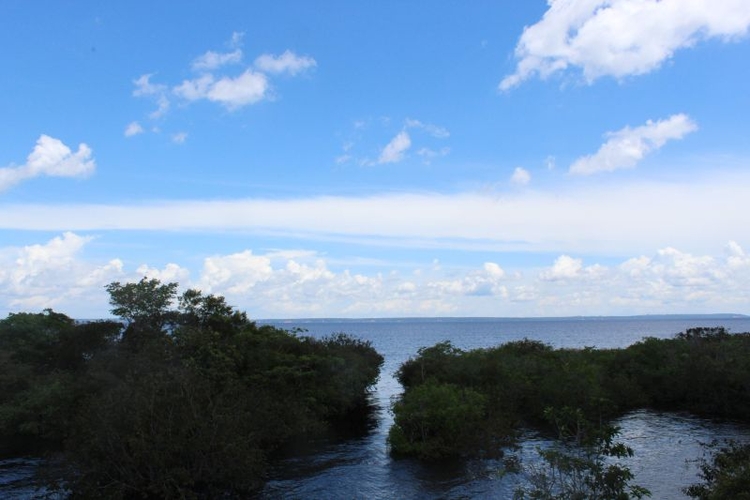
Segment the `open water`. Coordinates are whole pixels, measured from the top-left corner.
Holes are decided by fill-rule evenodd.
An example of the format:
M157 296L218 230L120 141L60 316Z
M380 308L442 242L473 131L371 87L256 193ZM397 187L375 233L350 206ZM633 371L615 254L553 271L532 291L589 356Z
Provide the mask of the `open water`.
M347 320L268 321L276 326L288 329L301 328L316 337L342 332L370 341L385 358L385 363L373 396L377 410L372 427L366 435L347 441L322 443L302 456L285 459L275 466L261 497L267 499L510 499L520 480L517 474L506 474L502 461L493 460L454 461L430 465L407 459L395 460L388 455L386 437L393 419L388 410L392 398L402 391L393 375L401 363L417 353L418 349L449 339L454 346L464 349L487 347L525 338L539 340L555 347L586 347L609 348L626 347L646 337L669 338L691 327L723 326L735 333L750 331L750 317L712 319L704 317L660 317L527 319L463 318ZM627 462L636 476L634 483L650 489L655 500L687 499L680 489L697 481L695 460L703 455L702 443L729 438L750 441L750 427L736 423L711 421L683 414L638 411L626 415L616 423L621 427L620 439L633 448L635 456ZM537 448L548 443L538 436L529 434L515 454L524 464L535 461Z
M418 349L446 340L463 349L487 347L525 338L539 340L555 347L586 347L609 348L626 347L646 337L668 338L691 327L723 326L735 333L750 331L750 317L716 318L679 316L669 317L523 319L467 318L262 321L285 329L302 328L309 335L317 337L343 332L371 342L386 360L373 396L376 411L369 431L353 439L321 442L302 453L280 461L273 467L267 485L260 495L262 499L331 499L510 499L520 480L517 474L506 474L502 460L455 461L427 464L412 460L392 460L388 453L385 439L393 419L388 410L392 399L402 391L394 375L400 364L417 353ZM649 488L657 500L685 499L680 489L697 481L695 461L703 455L702 443L729 438L750 441L750 427L731 422L700 419L689 415L639 411L625 415L616 424L621 427L621 439L634 449L636 455L627 463L636 475L635 483ZM38 497L30 481L39 460L20 458L0 462L0 498L25 499ZM547 444L542 437L529 433L514 454L523 463L534 463L537 448Z

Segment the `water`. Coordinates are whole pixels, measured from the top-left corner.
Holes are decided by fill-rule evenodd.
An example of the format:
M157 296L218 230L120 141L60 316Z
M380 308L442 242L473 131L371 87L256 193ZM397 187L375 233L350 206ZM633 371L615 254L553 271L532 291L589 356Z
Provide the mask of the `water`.
M259 496L263 499L457 499L510 498L520 481L516 474L507 474L501 460L459 460L428 464L409 459L393 460L388 455L385 438L393 420L388 410L392 398L402 391L393 375L403 361L417 354L418 349L448 340L461 349L481 348L527 338L541 341L556 347L582 347L613 348L626 347L646 337L668 338L691 327L723 326L733 332L750 331L750 318L649 317L640 318L486 319L451 318L447 319L333 320L265 321L285 329L304 328L308 335L317 337L343 332L371 342L386 359L381 376L373 394L373 401L377 409L372 427L365 435L345 441L319 443L304 454L282 460L272 468L267 485ZM623 416L616 424L621 427L621 437L636 453L627 463L636 475L635 483L651 489L655 500L685 499L680 489L696 481L696 466L693 461L703 455L702 443L727 438L750 440L750 427L729 422L716 422L681 414L639 411ZM33 459L0 460L0 498L28 499L37 497L31 478L40 461ZM525 463L534 462L537 448L549 443L544 439L530 432L513 453Z
M320 320L269 322L283 328L302 328L315 337L344 332L369 341L386 358L383 370L373 396L377 408L376 423L367 435L351 441L324 444L309 454L283 460L272 469L269 480L261 495L262 499L429 499L510 498L520 481L516 474L506 474L502 461L494 460L455 461L431 465L408 459L394 460L388 456L386 437L393 420L388 410L391 399L402 391L393 374L402 362L417 354L418 349L446 340L463 349L487 347L525 338L539 340L555 347L580 347L615 348L626 347L646 337L668 338L691 327L724 326L732 332L750 331L750 318L712 319L701 317L650 317L642 318L486 319L449 318L445 319ZM635 483L649 488L656 500L686 499L680 488L697 481L695 460L703 455L702 443L728 438L750 440L750 427L728 422L715 422L680 414L637 411L624 416L616 424L620 426L622 440L634 449L635 456L627 462L636 476ZM523 462L534 461L537 447L548 444L544 440L530 433L515 453Z

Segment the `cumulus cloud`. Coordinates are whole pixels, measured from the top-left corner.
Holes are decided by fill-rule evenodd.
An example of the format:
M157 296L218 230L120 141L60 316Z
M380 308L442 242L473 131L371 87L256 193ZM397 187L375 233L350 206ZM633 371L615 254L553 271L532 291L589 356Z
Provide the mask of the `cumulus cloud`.
M536 75L543 79L573 67L580 68L586 81L591 82L602 76L623 77L648 73L658 68L678 50L693 46L700 41L715 38L727 40L747 35L750 24L750 10L744 0L548 0L549 8L540 21L525 28L515 50L515 55L518 62L515 72L505 77L498 87L505 91Z
M510 179L512 184L521 186L526 185L531 181L531 174L525 169L521 167L516 167Z
M230 50L225 52L208 51L193 60L190 68L198 73L195 77L186 79L179 84L170 86L152 82L152 74L145 74L134 81L133 96L151 98L157 105L157 109L148 115L150 119L157 119L164 115L171 107L170 98L177 97L188 102L203 100L217 103L232 111L272 97L269 75L287 74L293 76L318 65L314 58L307 56L299 56L288 50L280 55L263 54L257 58L252 66L245 66L238 75L227 72L228 66L242 64L244 54L241 47L243 34L234 32L229 43Z
M634 128L626 127L618 131L607 133L609 139L599 149L596 153L578 159L570 166L569 173L579 175L588 175L600 172L607 172L627 168L632 168L649 153L660 148L670 140L678 140L697 129L697 124L685 114L676 114L666 119L654 122L650 120L644 125Z
M207 97L209 100L223 104L230 108L234 108L255 103L266 97L269 89L269 83L267 78L264 74L247 70L236 78L225 77L213 83L207 93Z
M377 161L378 164L394 163L399 162L404 159L405 152L411 147L411 139L408 133L404 130L402 130L383 148Z
M55 308L59 305L69 305L84 296L93 296L100 295L104 285L120 276L122 269L122 263L118 258L102 264L85 263L80 256L84 248L93 238L89 236L80 236L71 232L67 232L42 244L34 244L22 247L0 247L0 310L38 311L45 308Z
M131 271L114 255L105 261L91 261L84 251L94 238L67 232L48 241L21 247L0 247L0 311L34 311L49 307L79 317L103 317L108 309L104 285L113 281L137 281L144 276L228 297L229 302L259 318L306 317L452 315L498 316L631 314L677 312L718 312L746 311L750 305L750 293L746 285L750 277L750 259L738 242L730 241L719 255L689 253L668 245L650 254L625 258L607 267L597 263L585 266L582 259L563 253L546 267L508 270L498 262L487 261L461 267L435 266L428 262L404 275L389 262L370 263L357 272L309 250L276 250L258 254L249 249L205 258L202 268L193 271L175 262L158 267L144 263Z
M562 255L555 260L554 264L550 269L543 271L540 275L541 280L551 281L576 278L580 273L583 268L582 261L581 259L576 259L567 255Z
M273 273L270 257L264 256L255 256L250 249L246 251L234 254L205 258L201 275L200 288L212 293L216 290L221 290L226 293L232 294L245 293L257 284L270 278Z
M305 56L299 56L288 50L278 56L268 54L264 54L255 59L255 67L262 71L272 74L277 74L286 73L293 76L317 66L316 60L311 57Z
M162 269L155 268L144 264L140 266L136 269L136 272L139 277L145 277L149 279L156 279L164 283L180 283L185 284L189 281L190 274L189 270L174 263L169 263Z
M192 80L186 80L181 84L173 89L177 95L189 101L194 101L204 99L222 104L232 110L246 105L255 103L265 98L270 88L268 80L264 74L255 72L251 70L247 70L236 78L226 77L216 80L209 73Z
M0 192L5 190L25 180L40 176L82 178L87 177L95 171L95 162L92 156L92 151L84 142L79 145L78 150L74 152L60 140L43 134L39 138L33 150L29 155L25 164L17 167L13 166L0 168Z
M136 121L132 121L125 129L124 134L127 137L131 137L143 133L144 131L143 127Z

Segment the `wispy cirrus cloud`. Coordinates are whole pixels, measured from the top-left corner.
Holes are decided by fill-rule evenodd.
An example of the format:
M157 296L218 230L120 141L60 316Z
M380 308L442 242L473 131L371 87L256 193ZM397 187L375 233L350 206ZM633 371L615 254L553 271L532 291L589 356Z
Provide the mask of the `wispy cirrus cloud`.
M750 10L745 0L548 0L549 8L540 21L525 28L515 50L517 65L515 72L505 77L499 85L500 90L506 91L535 76L544 79L572 68L580 68L584 79L590 83L604 75L617 78L648 73L658 68L677 51L709 39L730 40L747 35L750 24Z
M91 148L83 142L79 145L78 150L74 152L60 140L43 134L39 138L33 150L28 156L26 161L23 165L0 168L0 192L4 191L21 182L38 176L80 178L87 177L93 173L96 167Z
M590 183L488 194L465 192L450 194L420 193L381 193L362 197L326 196L283 199L188 200L144 203L133 205L103 204L0 204L0 229L59 231L71 230L222 231L284 236L303 240L340 241L363 245L466 250L611 253L640 252L645 249L673 246L690 250L701 249L704 241L738 240L737 230L750 224L746 212L738 209L747 201L750 174L741 172L724 173L712 172L710 176L691 177L683 181L661 182L633 180L616 184L605 183L593 188Z
M697 125L691 118L684 114L677 114L665 119L654 122L650 120L644 125L634 128L626 127L618 131L607 133L608 140L599 149L596 153L579 158L570 166L569 173L577 175L589 175L600 172L610 172L615 170L635 167L647 154L660 148L669 141L682 139L686 135L697 130Z

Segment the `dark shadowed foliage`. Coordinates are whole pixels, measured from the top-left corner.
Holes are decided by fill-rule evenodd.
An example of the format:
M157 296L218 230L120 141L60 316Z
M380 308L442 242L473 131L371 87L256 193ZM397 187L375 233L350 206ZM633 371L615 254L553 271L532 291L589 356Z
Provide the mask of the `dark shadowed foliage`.
M369 344L342 334L317 340L268 326L258 326L219 297L190 290L177 297L177 285L145 279L137 283L108 285L114 312L126 321L78 324L60 313L17 314L0 321L0 390L0 431L8 452L56 452L48 478L50 488L68 490L72 498L207 498L248 497L262 484L270 454L289 439L307 439L365 408L369 390L377 379L383 359Z

